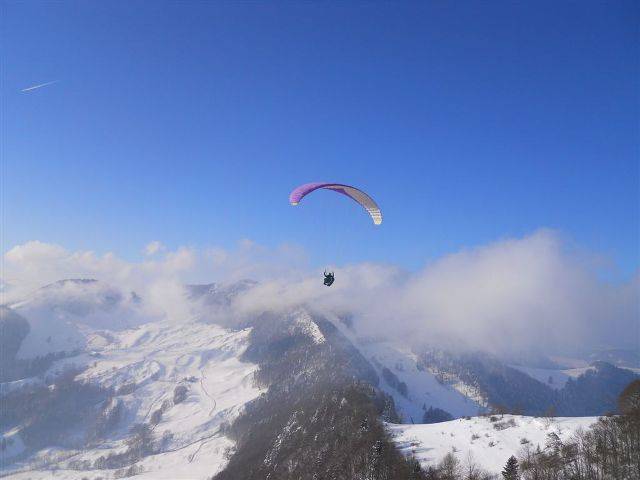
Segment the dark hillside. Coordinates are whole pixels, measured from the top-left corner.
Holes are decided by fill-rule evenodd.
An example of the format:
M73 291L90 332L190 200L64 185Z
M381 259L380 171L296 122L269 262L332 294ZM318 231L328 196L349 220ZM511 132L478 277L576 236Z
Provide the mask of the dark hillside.
M638 375L629 370L616 367L608 363L599 361L593 364L594 369L588 370L583 374L575 379L569 379L564 387L559 393L559 413L575 416L585 416L600 415L617 411L617 398L628 384L639 378Z
M547 413L564 416L596 416L616 411L616 399L626 385L639 376L629 370L619 368L604 362L595 362L589 370L575 379L569 379L562 389L556 390L516 369L508 366L498 359L486 353L474 353L456 354L434 349L423 352L420 356L420 365L435 372L437 377L444 383L455 377L467 384L475 387L483 394L489 406L527 415L541 415Z
M392 399L375 389L378 379L372 367L338 331L331 323L319 318L315 319L326 339L323 343L316 343L308 336L296 332L291 323L270 317L261 319L254 329L251 346L245 355L261 365L256 380L269 388L268 392L253 402L228 430L228 434L237 441L237 449L225 470L215 476L215 480L246 479L315 479L349 480L364 479L423 479L419 466L400 455L388 438L380 419L397 420Z

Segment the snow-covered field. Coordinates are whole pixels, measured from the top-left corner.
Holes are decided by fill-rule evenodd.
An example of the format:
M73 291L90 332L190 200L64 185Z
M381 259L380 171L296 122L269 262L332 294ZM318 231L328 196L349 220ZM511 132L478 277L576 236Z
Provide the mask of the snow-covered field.
M63 478L68 479L95 478L112 478L114 472L102 470L68 470L69 460L94 460L103 455L123 450L129 427L133 424L147 422L164 401L172 399L177 386L182 385L188 388L185 400L168 408L154 429L154 435L159 439L166 431L173 435L158 454L147 457L139 463L145 470L137 479L208 479L226 464L226 456L233 447L233 442L220 433L223 422L232 422L246 403L261 393L253 384L252 377L257 365L240 362L239 357L246 347L249 330L233 331L214 325L189 321L179 322L151 322L129 330L86 332L86 353L56 362L48 373L60 371L72 364L87 367L81 377L105 386L120 386L135 382L135 391L117 397L124 407L125 416L105 442L94 445L86 451L52 450L37 453L18 463L9 464L9 455L20 454L21 443L17 432L3 432L12 436L14 448L3 453L1 473L13 479Z
M496 422L490 421L489 417L473 417L468 420L463 418L441 423L408 425L387 424L387 428L399 449L406 454L413 454L423 466L436 465L448 452L453 452L463 465L467 463L470 455L478 466L492 473L498 473L511 455L517 455L527 441L535 448L538 444L543 449L550 433L555 433L563 441L570 439L579 428L586 429L597 420L597 417L558 417L553 419L510 415L505 415ZM506 426L503 430L494 428L499 421L499 428Z

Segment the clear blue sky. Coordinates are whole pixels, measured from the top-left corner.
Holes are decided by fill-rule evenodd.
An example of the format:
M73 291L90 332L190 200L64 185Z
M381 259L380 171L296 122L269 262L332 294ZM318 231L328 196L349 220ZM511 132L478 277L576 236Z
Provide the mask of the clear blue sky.
M136 258L146 243L157 238L170 247L219 245L229 247L243 237L271 247L286 241L306 247L320 264L327 259L327 223L341 241L337 261L384 261L415 268L441 254L546 227L557 229L586 248L611 256L623 272L630 273L639 266L639 166L640 4L636 1L594 2L135 2L8 2L2 2L2 146L5 249L33 238L75 249L111 250L127 258ZM353 183L369 191L383 207L384 223L378 229L346 198L321 193L295 208L288 206L287 195L296 184L317 180ZM27 92L21 89L51 81L58 83Z

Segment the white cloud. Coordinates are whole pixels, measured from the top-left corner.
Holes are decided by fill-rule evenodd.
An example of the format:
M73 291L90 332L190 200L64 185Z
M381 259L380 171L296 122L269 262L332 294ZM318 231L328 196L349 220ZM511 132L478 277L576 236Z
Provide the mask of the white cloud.
M165 248L164 246L161 242L156 240L151 242L145 246L144 251L145 255L150 256L154 255L166 249Z
M336 283L330 288L323 287L321 272L310 268L305 253L299 248L289 245L270 249L245 240L234 251L214 247L202 250L184 247L174 251L156 250L154 255L139 263L126 262L112 253L70 252L59 246L34 241L13 248L4 255L3 282L12 285L3 295L14 298L47 283L63 278L91 277L137 292L156 310L174 318L185 318L191 310L185 302L182 286L186 283L231 282L245 278L259 279L260 285L237 298L230 313L241 316L292 307L304 303L319 309L353 313L358 327L364 333L394 337L411 342L445 342L465 348L480 348L503 352L529 348L558 352L566 348L599 345L637 346L640 320L638 312L639 282L637 277L625 284L617 285L601 281L594 267L602 263L598 257L568 250L566 243L554 232L543 230L522 238L508 239L448 255L426 266L417 273L409 273L395 266L364 263L336 268Z
M564 348L578 348L582 345L599 343L603 345L623 340L625 331L629 334L637 330L638 315L625 310L638 301L638 288L621 288L601 282L588 259L568 252L558 235L549 231L540 231L523 239L510 239L445 257L432 264L410 280L399 298L402 314L408 323L408 332L419 331L432 336L454 338L473 347L515 351L530 346L537 346L545 350L560 350ZM637 286L637 279L631 283Z
M585 347L602 346L637 347L640 323L638 277L623 285L615 285L601 281L593 268L598 262L589 256L569 251L565 242L554 232L542 230L523 238L505 240L446 256L426 266L413 275L392 266L361 264L337 269L335 285L328 289L321 285L319 275L307 276L293 283L287 280L266 282L236 300L236 311L244 314L289 307L301 303L308 303L321 309L355 313L356 324L363 333L403 339L408 343L419 342L488 350L513 353L526 349L560 353Z

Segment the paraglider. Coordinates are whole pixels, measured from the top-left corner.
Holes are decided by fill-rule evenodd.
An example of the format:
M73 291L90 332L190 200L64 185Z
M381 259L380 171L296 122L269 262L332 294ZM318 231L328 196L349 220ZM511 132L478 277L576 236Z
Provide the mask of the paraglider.
M353 186L343 184L333 183L314 182L301 185L294 189L289 196L290 205L297 206L304 197L318 189L327 189L344 195L350 198L363 207L369 215L376 226L382 224L382 214L380 208L372 198L365 192ZM324 276L324 286L331 286L335 280L335 276L333 272L327 273L325 269Z
M301 200L307 195L316 190L321 189L328 189L344 195L352 199L362 206L369 214L375 225L380 225L382 222L382 214L380 209L374 200L366 193L355 187L343 184L331 183L324 183L316 182L302 185L294 189L289 196L289 200L292 206L298 205Z
M325 270L324 275L324 285L326 286L330 286L334 283L335 279L334 274L333 272L327 273Z

